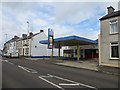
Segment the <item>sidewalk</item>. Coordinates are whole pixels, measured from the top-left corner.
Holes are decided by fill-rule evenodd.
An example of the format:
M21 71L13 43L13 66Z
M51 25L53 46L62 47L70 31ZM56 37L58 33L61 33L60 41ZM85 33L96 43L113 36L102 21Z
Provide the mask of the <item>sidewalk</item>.
M81 60L77 61L67 60L60 60L47 58L42 59L44 58L39 59L41 58L26 58L24 59L31 60L42 60L40 61L44 60L53 64L63 66L71 67L75 68L79 68L82 69L80 68L85 69L96 71L97 71L109 74L116 75L120 75L117 73L112 72L117 70L113 69L108 68L106 72L105 69L100 69L98 66L98 60L91 59L89 60Z
M98 62L95 60L81 60L77 61L65 60L51 60L48 58L41 59L43 58L39 59L41 58L26 58L24 59L33 60L43 60L50 61L55 64L58 65L66 66L78 68L82 68L92 70L98 71L97 65L98 67Z
M70 61L64 60L64 61L59 63L55 63L55 64L65 66L73 67L78 68L82 68L92 70L98 71L97 65L98 67L98 62L94 60L90 60L84 61L83 60L79 61Z

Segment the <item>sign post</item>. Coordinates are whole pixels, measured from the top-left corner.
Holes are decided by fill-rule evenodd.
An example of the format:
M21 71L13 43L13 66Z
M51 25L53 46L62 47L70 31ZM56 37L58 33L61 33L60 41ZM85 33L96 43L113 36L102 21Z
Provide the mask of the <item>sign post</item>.
M49 28L48 29L48 49L52 49L51 57L53 57L53 49L54 37L53 29Z

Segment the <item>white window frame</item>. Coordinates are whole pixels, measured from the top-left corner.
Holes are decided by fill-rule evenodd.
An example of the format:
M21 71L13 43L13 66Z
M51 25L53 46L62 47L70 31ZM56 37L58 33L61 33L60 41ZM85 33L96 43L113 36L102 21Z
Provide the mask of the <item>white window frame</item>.
M110 34L113 34L118 33L118 20L112 20L109 22L110 26ZM116 24L117 22L117 28L116 26L117 30L116 32L111 32L112 30L111 31L111 26L112 24Z
M114 57L111 57L112 55L111 50L111 46L118 46L118 49L119 49L119 43L118 42L110 42L110 55L110 59L119 59L120 55L118 58ZM111 43L118 43L118 44L111 45L113 44ZM119 50L118 50L118 53L120 53Z

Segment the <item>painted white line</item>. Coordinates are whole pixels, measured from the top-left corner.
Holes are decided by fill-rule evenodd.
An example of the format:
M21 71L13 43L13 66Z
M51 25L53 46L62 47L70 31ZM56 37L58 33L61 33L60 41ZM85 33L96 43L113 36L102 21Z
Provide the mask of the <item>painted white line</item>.
M8 60L1 60L4 62L8 62Z
M46 79L42 78L44 77L39 76L37 77L43 80L52 85L60 89L65 90L64 88L60 87L60 86L55 84L51 82Z
M77 86L75 85L79 86L79 83L75 84L70 84L60 83L59 85L71 86Z
M19 65L18 66L18 67L28 72L30 72L30 71Z
M40 76L43 77L54 77L52 76Z
M37 73L37 71L36 71L33 69L32 69L25 67L18 65L18 67L23 69L24 70L28 72L35 73Z
M34 71L30 72L33 73L37 73L37 71L32 72Z
M76 82L71 80L66 79L56 76L49 74L47 75L50 75L56 78L66 81L73 83L80 84L78 85L84 86L90 88L97 89L97 88L92 86L81 83Z
M14 64L12 63L7 60L2 60L2 62L6 62L10 64Z
M37 71L33 69L27 67L23 67L26 69L31 71L31 73L37 73Z
M8 61L7 63L11 64L12 65L14 64Z

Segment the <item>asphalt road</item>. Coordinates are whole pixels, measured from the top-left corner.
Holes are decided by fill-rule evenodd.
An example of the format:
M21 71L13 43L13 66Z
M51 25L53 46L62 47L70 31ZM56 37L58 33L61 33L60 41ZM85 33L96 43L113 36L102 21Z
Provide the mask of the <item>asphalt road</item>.
M118 76L113 75L109 75L104 73L93 71L82 69L73 68L69 67L60 66L53 64L53 62L46 60L30 60L18 59L14 59L4 58L4 60L2 60L2 88L52 88L65 90L68 88L78 88L76 89L83 88L93 89L104 88L118 88Z

